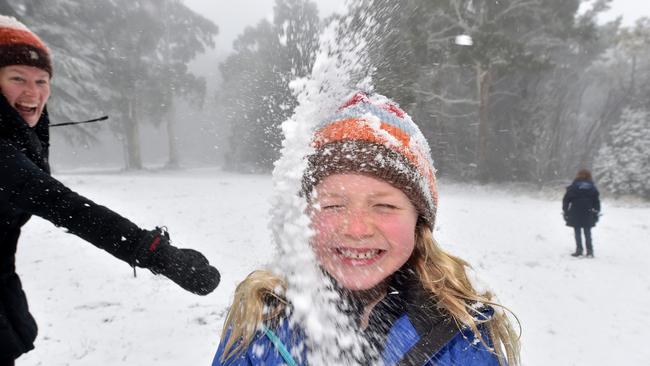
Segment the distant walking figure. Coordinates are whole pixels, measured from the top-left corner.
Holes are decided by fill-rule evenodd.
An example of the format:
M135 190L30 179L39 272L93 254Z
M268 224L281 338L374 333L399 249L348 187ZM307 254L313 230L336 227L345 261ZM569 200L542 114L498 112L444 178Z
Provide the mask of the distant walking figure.
M563 199L563 214L567 226L573 227L575 232L576 250L571 256L577 257L583 255L582 238L581 231L584 232L587 257L593 257L593 250L591 233L591 229L596 223L598 219L600 211L600 206L599 193L593 181L590 170L585 169L581 169L572 183L567 189Z

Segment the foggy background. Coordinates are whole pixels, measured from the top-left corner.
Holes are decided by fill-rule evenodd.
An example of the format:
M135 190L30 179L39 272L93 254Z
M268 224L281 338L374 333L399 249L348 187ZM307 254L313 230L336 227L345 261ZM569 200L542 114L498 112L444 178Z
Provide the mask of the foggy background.
M399 2L376 0L371 7L382 25L369 35L353 25L349 30L369 39L376 91L395 99L416 121L429 141L440 176L467 182L523 182L542 187L567 183L581 167L591 168L602 190L619 195L650 197L650 149L650 19L650 2L627 0L538 0L476 1L464 0ZM148 0L81 1L59 0L0 0L0 12L17 16L52 48L55 65L52 96L48 105L53 123L88 119L107 114L111 120L96 124L52 129L51 161L55 172L172 169L214 165L230 172L270 173L282 139L278 125L291 115L297 103L287 86L290 81L309 73L319 31L344 5L343 1L264 0L254 1Z

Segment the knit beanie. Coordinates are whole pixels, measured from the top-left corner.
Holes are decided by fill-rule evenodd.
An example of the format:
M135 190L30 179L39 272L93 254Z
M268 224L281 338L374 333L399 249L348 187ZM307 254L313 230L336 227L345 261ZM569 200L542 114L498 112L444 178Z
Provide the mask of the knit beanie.
M421 219L433 230L438 199L436 185L435 170L428 143L418 127L409 116L397 104L385 97L377 94L371 95L358 91L332 115L317 125L312 142L315 152L308 157L308 166L303 178L303 191L308 195L318 183L331 174L344 173L362 174L378 178L389 183L404 192L416 208Z
M49 50L40 38L30 31L26 26L16 19L12 17L0 15L0 67L15 65L23 65L36 67L48 72L52 77L52 64Z

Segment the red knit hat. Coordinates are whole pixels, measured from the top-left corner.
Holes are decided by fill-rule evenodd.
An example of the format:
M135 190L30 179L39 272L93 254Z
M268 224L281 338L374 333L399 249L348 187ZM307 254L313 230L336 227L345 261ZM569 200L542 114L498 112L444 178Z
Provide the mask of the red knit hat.
M316 152L308 157L308 167L303 180L303 190L308 193L323 179L331 174L351 172L373 176L388 182L405 193L417 209L420 216L430 228L434 227L438 197L436 185L435 170L428 143L416 124L396 103L381 95L370 95L358 92L342 105L336 113L320 123L317 127L314 135L313 144Z
M23 24L15 18L6 16L0 15L0 67L15 65L23 65L36 67L42 69L47 72L52 76L52 64L49 49L38 36L33 33Z

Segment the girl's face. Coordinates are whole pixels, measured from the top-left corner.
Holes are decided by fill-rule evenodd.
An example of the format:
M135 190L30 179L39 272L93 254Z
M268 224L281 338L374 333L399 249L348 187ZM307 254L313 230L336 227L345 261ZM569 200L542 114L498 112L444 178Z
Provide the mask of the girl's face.
M42 69L30 66L20 65L11 65L0 68L0 90L9 103L19 114L30 127L34 127L38 123L46 103L50 95L50 75Z
M418 215L414 206L403 192L386 182L369 176L354 174L335 174L327 177L316 186L315 202L320 208L313 211L313 225L316 232L313 242L316 255L323 268L342 286L350 290L368 290L379 284L405 264L412 254L415 244L415 229Z

